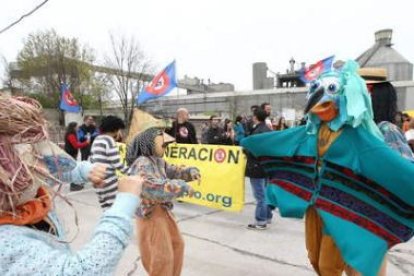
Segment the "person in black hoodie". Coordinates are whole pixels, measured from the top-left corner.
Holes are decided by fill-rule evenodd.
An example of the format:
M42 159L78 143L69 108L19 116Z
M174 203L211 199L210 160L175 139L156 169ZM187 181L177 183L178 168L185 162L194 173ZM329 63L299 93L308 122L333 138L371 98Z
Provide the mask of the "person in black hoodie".
M173 123L172 128L167 130L166 133L175 138L177 143L193 144L197 144L198 142L196 136L196 132L195 128L192 123L189 122L189 114L187 109L183 108L179 108L177 111L176 115L176 119Z
M246 151L247 157L247 162L245 174L249 178L252 188L254 196L256 200L255 219L255 223L250 224L246 227L249 229L258 230L263 230L267 229L267 224L271 222L272 216L272 211L271 207L266 204L265 200L265 196L266 174L264 170L259 162L253 155ZM253 119L253 124L254 126L250 135L255 135L272 131L267 125L265 121L267 117L267 113L263 109L259 108L254 112Z

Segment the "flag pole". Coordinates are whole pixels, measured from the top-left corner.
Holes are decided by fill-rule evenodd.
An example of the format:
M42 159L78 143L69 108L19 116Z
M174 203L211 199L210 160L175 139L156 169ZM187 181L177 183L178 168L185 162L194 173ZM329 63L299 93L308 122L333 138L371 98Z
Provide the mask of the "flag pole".
M176 73L176 83L177 81L176 90L176 111L179 107L179 88L178 84L179 85L177 66L176 59L174 59L175 63Z

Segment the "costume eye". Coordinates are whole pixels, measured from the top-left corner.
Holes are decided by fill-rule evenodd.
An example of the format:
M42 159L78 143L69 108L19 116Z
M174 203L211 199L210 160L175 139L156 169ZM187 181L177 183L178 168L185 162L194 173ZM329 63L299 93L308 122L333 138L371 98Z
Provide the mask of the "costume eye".
M319 81L315 81L311 83L310 88L310 92L314 92L315 91L319 88L320 84L320 83Z
M332 83L333 84L329 84L328 89L329 92L332 93L336 93L337 91L337 85Z

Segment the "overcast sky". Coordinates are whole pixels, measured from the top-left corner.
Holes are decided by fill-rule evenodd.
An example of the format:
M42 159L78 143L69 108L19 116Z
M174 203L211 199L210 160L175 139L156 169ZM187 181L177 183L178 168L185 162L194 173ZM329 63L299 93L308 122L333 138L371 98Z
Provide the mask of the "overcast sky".
M135 36L140 42L142 47L160 69L176 58L178 78L182 78L185 74L206 79L210 78L212 82L229 82L235 84L237 90L248 90L252 88L252 63L260 61L267 62L270 69L276 72L283 72L287 69L289 58L294 57L298 63L302 61L310 63L333 54L339 59L355 58L374 43L374 32L385 27L394 29L393 40L395 49L412 62L414 61L414 2L407 0L355 0L339 1L317 0L307 1L291 0L283 1L269 0L241 1L219 0L157 0L51 0L34 14L0 36L0 54L12 62L23 45L23 40L29 33L50 28L54 28L60 35L79 38L81 42L96 49L100 63L103 55L109 51L108 32L113 31ZM2 0L0 8L0 30L43 1L41 0Z

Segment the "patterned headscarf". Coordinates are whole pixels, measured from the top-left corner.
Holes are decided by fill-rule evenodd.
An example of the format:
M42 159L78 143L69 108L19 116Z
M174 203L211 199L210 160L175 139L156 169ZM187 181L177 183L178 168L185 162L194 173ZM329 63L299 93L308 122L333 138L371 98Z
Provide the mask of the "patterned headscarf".
M407 159L412 162L414 162L414 156L403 133L402 132L397 126L389 122L385 121L382 122L377 125L384 136L384 140L388 145L389 146L403 157Z
M156 137L163 134L162 129L158 128L150 128L137 135L129 145L127 151L126 160L129 167L139 156L153 156L155 149L155 143L154 141Z

